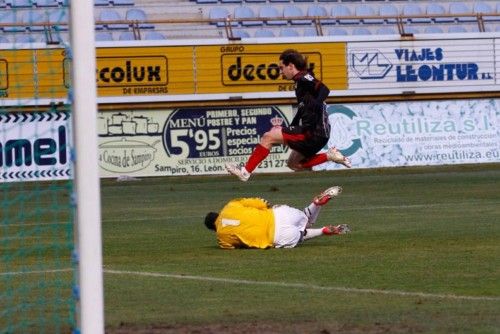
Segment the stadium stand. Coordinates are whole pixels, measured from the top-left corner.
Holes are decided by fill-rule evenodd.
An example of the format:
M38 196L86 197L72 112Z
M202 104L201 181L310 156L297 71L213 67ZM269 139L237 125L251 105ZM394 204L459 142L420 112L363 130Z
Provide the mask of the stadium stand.
M411 18L407 18L407 22L412 23L430 23L432 19L425 17L420 17L425 14L424 11L421 6L417 3L408 3L403 6L403 9L402 14L406 16L409 16Z
M36 7L47 8L58 7L59 5L58 1L56 0L35 0L34 4Z
M287 27L288 28L282 28L280 31L280 37L295 37L300 36L300 35L296 29Z
M362 27L357 27L353 29L352 35L371 35L371 31L369 29Z
M355 12L356 16L360 17L361 22L365 24L381 24L385 23L383 19L364 18L364 17L377 16L377 14L376 10L372 6L368 4L364 4L356 7L356 11Z
M148 31L145 35L144 39L147 40L163 40L167 39L162 33L155 31Z
M348 31L343 28L332 28L328 29L328 35L337 36L344 36L348 35Z
M118 6L133 6L135 4L134 0L111 0L110 3L111 5Z
M353 11L348 6L344 5L340 5L332 7L331 15L336 18L337 18L337 23L342 24L359 24L363 22L358 19L359 18L347 19L340 19L337 17L348 16L354 16Z
M275 36L281 36L283 28L293 28L301 36L354 34L358 35L362 33L377 35L400 33L447 33L459 30L467 32L496 31L496 23L500 21L500 1L410 0L93 0L95 11L96 31L110 31L114 40L119 40L121 31L133 32L134 36L145 37L145 32L149 30L160 33L165 38L217 38L231 36L231 30L239 30L232 34L245 37L244 30L249 36L270 37L269 30ZM68 19L63 10L67 0L0 0L0 25L6 39L13 41L16 34L35 33L35 37L43 41L49 39L44 35L67 30ZM345 30L333 29L326 29L330 26L345 27ZM220 20L216 24L207 20ZM58 24L47 24L57 20ZM454 28L458 24L463 28ZM178 22L185 19L184 23Z
M424 33L434 34L435 33L442 33L444 32L443 29L438 26L427 26L424 31Z
M99 18L100 21L119 21L123 20L123 19L119 13L119 12L114 9L109 8L111 9L105 9L101 10ZM128 24L118 23L106 23L102 24L102 29L117 30L125 30L129 29L129 25Z
M258 38L267 37L275 37L274 31L269 29L263 28L259 28L261 29L257 29L254 34L254 37L260 37Z
M95 40L98 41L112 41L114 40L113 35L111 32L96 32L95 36Z
M259 18L273 18L270 20L266 20L264 21L266 25L273 25L271 26L280 25L287 25L287 21L285 20L280 20L278 19L283 18L283 16L276 7L272 6L261 6L260 9L259 14Z
M128 9L125 16L126 20L130 21L134 21L138 22L136 24L139 29L154 29L154 25L149 23L145 23L148 19L147 15L144 11L144 10L137 8L130 8L132 9Z
M398 7L390 3L385 3L379 6L379 15L383 17L389 17L384 19L384 22L388 24L392 24L396 23L396 18L399 14L399 12Z
M297 17L301 17L305 16L304 12L303 12L302 8L295 5L288 5L284 7L283 15L285 19L286 17L292 25L310 25L313 21L309 19L292 19L290 18Z
M394 29L394 28L386 26L382 26L384 27L381 27L376 30L376 34L379 35L395 35L399 33Z
M135 37L133 32L127 31L126 32L122 32L119 36L119 40L121 41L125 41L136 40L136 37Z
M29 8L33 7L33 3L32 0L7 0L6 3L8 7L15 8Z
M257 18L252 8L244 6L238 6L240 7L235 7L234 12L234 18L239 21L239 23L243 26L260 26L264 23L262 21L252 20L245 20L248 19L253 19Z
M233 37L238 38L249 38L250 36L250 35L246 30L238 29L233 31Z

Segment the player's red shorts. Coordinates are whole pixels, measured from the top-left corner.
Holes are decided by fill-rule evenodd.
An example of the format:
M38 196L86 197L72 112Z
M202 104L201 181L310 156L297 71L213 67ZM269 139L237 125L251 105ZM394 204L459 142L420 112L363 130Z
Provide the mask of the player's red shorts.
M318 136L308 133L298 132L302 129L299 129L293 126L288 127L282 127L282 134L285 144L289 146L292 149L300 153L305 157L308 158L315 155L318 152L328 143L329 138L322 137Z

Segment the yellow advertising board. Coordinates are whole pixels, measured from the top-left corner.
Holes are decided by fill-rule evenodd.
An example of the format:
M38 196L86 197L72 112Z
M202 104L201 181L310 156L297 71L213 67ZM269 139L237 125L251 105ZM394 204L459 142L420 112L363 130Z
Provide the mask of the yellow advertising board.
M307 57L309 69L332 90L347 90L347 74L345 48L345 43L316 43L298 44L240 44L209 46L200 46L196 48L197 86L199 93L258 92L289 91L294 89L292 82L281 78L278 65L280 55L284 49L291 48L297 49Z
M24 98L28 99L37 98L63 98L67 96L67 88L63 85L65 49L22 49L20 50L0 50L0 98L4 99L17 99Z
M111 97L149 95L154 96L169 95L292 91L294 84L282 78L279 71L279 56L285 48L296 48L307 56L309 69L333 90L347 90L346 43L316 43L298 44L247 44L184 46L110 47L96 49L96 82L98 90L98 96ZM0 98L45 98L62 99L66 98L70 84L70 60L66 55L64 49L50 48L46 49L0 50Z

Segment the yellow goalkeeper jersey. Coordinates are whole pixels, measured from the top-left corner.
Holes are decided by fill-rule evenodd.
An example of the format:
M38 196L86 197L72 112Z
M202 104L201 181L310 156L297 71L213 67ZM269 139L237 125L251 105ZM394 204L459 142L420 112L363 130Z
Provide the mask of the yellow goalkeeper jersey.
M266 248L273 247L275 230L274 215L272 208L269 207L267 202L260 198L242 198L232 200L222 209L215 223L216 227L216 232L219 246L226 249L241 248Z

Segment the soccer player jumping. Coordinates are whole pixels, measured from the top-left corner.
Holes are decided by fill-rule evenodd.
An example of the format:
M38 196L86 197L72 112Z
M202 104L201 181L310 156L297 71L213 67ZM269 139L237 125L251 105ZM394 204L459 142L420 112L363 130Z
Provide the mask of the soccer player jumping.
M269 154L273 145L283 144L289 146L292 150L287 161L288 167L294 171L307 170L315 166L328 161L332 161L351 168L351 161L341 153L336 147L330 147L326 153L317 154L328 142L330 134L330 126L325 101L330 91L327 86L313 76L313 74L308 72L306 58L296 50L288 49L280 54L279 63L280 70L284 78L295 81L295 92L298 104L297 112L289 127L274 126L262 136L260 143L254 149L245 166L240 168L234 164L229 163L225 165L227 171L236 176L242 181L246 181L250 178L251 174Z

